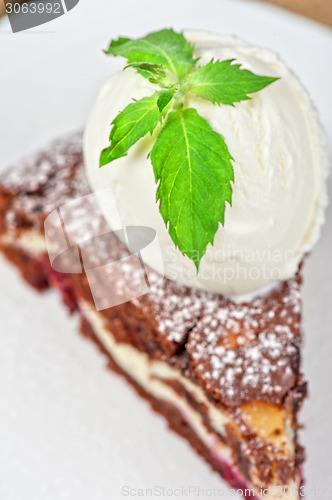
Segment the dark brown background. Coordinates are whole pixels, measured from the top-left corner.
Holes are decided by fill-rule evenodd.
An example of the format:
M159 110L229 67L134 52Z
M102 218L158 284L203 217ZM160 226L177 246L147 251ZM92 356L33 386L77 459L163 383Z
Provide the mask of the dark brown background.
M268 3L276 5L280 7L286 8L294 12L298 13L327 25L328 26L332 27L332 0L264 0Z
M276 5L280 7L286 8L294 12L298 13L332 27L332 0L263 0L269 3ZM0 16L5 15L4 0L0 0ZM14 3L20 0L10 0Z

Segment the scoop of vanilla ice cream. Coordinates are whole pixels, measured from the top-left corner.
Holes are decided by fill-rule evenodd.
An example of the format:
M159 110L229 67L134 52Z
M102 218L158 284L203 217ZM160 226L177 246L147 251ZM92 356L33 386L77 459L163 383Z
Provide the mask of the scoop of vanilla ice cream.
M226 206L224 227L220 226L215 236L214 244L208 246L197 273L193 262L176 249L168 233L156 202L156 187L151 162L147 157L155 137L148 136L137 143L126 156L99 169L99 158L101 150L108 145L110 124L117 114L134 99L140 99L153 93L156 89L154 85L131 69L118 73L105 82L94 105L86 126L84 138L84 156L87 175L93 190L112 189L123 225L149 226L157 231L164 265L153 252L146 253L144 259L149 266L171 279L188 286L222 294L238 301L247 300L269 289L275 283L289 278L295 274L303 257L318 240L324 219L324 210L327 204L326 182L327 160L324 135L318 121L317 114L306 92L296 77L276 55L270 51L254 47L234 37L217 36L203 32L185 32L186 39L195 44L195 54L201 57L200 64L205 64L212 59L234 59L244 68L265 76L277 76L281 78L253 96L251 100L237 103L234 107L225 105L217 106L201 99L189 97L187 107L195 107L224 138L234 161L233 204ZM103 203L101 209L112 226L112 215Z

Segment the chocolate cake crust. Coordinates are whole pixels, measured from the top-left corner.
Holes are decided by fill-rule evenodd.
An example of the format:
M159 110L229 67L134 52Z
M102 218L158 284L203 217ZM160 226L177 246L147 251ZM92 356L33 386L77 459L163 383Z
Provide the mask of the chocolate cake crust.
M182 384L174 380L162 379L164 383L185 400L189 406L201 416L207 430L213 433L232 450L232 458L240 473L238 477L224 464L218 463L209 450L184 421L176 408L147 394L134 380L130 380L138 392L150 401L154 409L164 414L172 428L187 438L198 452L231 483L238 487L251 477L249 456L255 463L260 484L269 485L274 475L279 481L286 484L299 473L299 465L303 458L302 448L295 442L295 455L289 458L278 447L268 443L248 426L243 416L247 404L268 405L290 417L296 440L297 414L307 391L300 370L301 331L300 327L301 311L301 271L292 279L281 284L268 294L246 303L237 304L221 296L187 288L160 276L148 268L149 292L132 300L97 311L117 343L129 345L148 356L148 360L164 362L204 393L208 402L232 418L235 426L226 425L225 433L219 435L211 425L206 406L193 398ZM80 134L66 140L55 142L49 149L18 169L13 169L0 177L0 249L20 270L24 278L39 291L52 285L59 290L65 303L71 312L78 311L82 316L82 332L94 339L108 356L112 368L130 378L115 362L99 341L81 309L83 303L95 308L95 302L91 286L103 293L106 279L116 296L128 294L127 287L140 287L141 269L125 260L128 250L110 230L102 216L94 211L94 202L84 174ZM99 283L99 277L95 274L93 283L86 272L62 273L52 268L46 250L33 252L20 245L21 238L28 232L44 237L44 221L51 212L73 200L71 218L66 226L69 248L75 248L75 231L84 232L80 250L91 264L101 268L103 283ZM95 214L88 228L79 224L81 220L89 220L90 213ZM108 258L118 263L116 267L107 268ZM243 452L241 442L246 442L247 454Z

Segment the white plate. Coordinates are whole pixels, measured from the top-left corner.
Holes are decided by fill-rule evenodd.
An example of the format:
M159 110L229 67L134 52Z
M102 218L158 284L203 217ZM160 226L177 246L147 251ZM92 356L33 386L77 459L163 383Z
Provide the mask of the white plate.
M143 488L158 486L173 489L192 485L202 490L190 495L191 499L203 498L204 490L216 488L214 497L233 498L227 486L190 448L185 442L167 430L163 420L152 413L145 402L141 401L123 381L105 369L105 362L96 349L77 334L77 320L68 316L55 294L38 295L22 283L15 271L1 259L0 264L0 500L117 500L123 498L122 487ZM165 26L172 26L178 29L197 28L223 33L235 34L253 43L276 50L306 84L321 114L322 120L329 134L332 130L331 102L332 74L329 66L332 49L331 33L327 28L260 3L246 1L206 0L169 0L159 3L154 0L82 1L67 15L32 31L11 35L7 20L0 21L0 151L1 169L14 164L27 153L58 135L82 127L101 82L121 65L121 61L106 58L101 51L110 39L119 35L135 36ZM307 499L332 498L331 428L332 414L330 391L332 346L331 329L332 268L329 259L332 249L332 211L330 207L323 236L305 267L304 307L304 327L306 334L304 369L310 384L311 399L306 403L302 418L307 428L300 434L308 453L305 474L311 491Z

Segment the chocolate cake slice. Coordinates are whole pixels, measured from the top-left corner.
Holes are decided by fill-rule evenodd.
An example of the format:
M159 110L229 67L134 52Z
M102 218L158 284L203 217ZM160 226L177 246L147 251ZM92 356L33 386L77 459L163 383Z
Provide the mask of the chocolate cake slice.
M186 438L197 452L234 488L242 489L243 496L263 498L261 489L269 488L269 498L300 498L299 489L302 481L301 466L304 455L297 438L298 413L306 393L306 385L300 372L301 338L301 272L266 295L247 303L237 304L221 296L187 288L160 276L148 267L142 274L142 262L130 253L115 233L111 232L95 205L84 173L80 134L57 142L22 166L14 166L0 178L0 248L9 261L16 265L25 280L40 292L51 285L58 290L69 310L80 315L82 333L96 342L109 361L110 368L123 375L141 396L148 400L152 408L166 418L171 429ZM71 219L57 217L59 207L66 207L70 203ZM56 246L61 239L68 245L51 263L49 255L57 255ZM116 305L107 308L103 301L106 282L107 300ZM47 245L44 234L44 222L47 217ZM137 291L136 297L127 301L133 289ZM79 245L74 237L78 230L80 234Z

